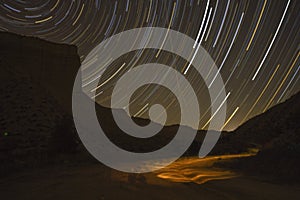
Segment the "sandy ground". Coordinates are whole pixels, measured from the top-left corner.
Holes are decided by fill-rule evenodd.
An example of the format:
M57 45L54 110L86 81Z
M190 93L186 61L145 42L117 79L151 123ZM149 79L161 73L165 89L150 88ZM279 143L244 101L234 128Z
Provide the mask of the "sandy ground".
M203 199L215 200L232 199L254 200L267 199L275 200L290 199L288 200L298 199L300 195L300 186L296 185L291 186L280 184L274 184L262 181L257 178L241 177L225 177L228 179L218 180L214 180L210 178L210 180L200 184L190 181L175 182L171 179L164 179L157 177L161 174L165 174L169 170L165 169L164 171L137 176L133 176L112 170L100 164L90 164L92 165L78 166L59 167L48 169L42 169L7 177L0 180L0 196L2 200L63 200L133 200L137 199L146 200L154 199L163 200L175 200L180 199L184 200ZM184 173L182 169L179 170L189 178L191 173ZM192 164L189 169L193 168ZM199 173L196 177L200 177Z

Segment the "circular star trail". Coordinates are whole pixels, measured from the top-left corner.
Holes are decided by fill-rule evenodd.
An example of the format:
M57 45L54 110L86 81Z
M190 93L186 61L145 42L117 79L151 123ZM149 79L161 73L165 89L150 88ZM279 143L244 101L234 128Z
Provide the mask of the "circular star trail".
M28 1L18 0L1 0L0 5L0 30L38 37L54 42L72 44L77 46L82 61L90 51L106 38L126 30L141 27L162 27L179 31L193 38L207 50L216 63L224 81L227 93L228 110L226 123L223 128L227 130L231 130L252 117L265 111L276 104L284 101L300 90L299 75L299 48L300 36L299 31L300 11L300 2L296 0L273 1L269 0L247 0L243 1L233 0L188 0L184 1L164 0L147 0L143 1L135 0L74 0L70 1L54 0L41 1L37 0ZM203 103L202 117L198 128L206 128L210 118L213 114L209 112L209 107L203 97L207 91L201 78L193 74L193 67L180 58L159 50L146 50L129 53L116 61L105 74L102 86L98 91L97 101L106 106L111 91L116 79L132 66L153 61L168 64L187 76ZM134 105L131 110L132 116L147 117L149 105L162 100L171 113L176 111L177 104L172 95L165 88L148 87L141 90L134 100ZM178 119L174 117L169 123L175 123Z

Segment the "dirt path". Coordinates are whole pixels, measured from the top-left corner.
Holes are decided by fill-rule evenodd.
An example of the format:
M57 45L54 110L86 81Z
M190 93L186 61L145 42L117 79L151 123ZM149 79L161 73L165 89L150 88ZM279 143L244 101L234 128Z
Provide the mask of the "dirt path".
M204 199L214 200L223 199L240 199L247 200L253 199L257 200L264 199L286 199L293 200L300 196L300 186L288 186L266 183L256 180L243 177L221 180L210 181L203 184L187 183L176 183L169 180L158 178L157 174L149 173L144 176L136 177L136 182L132 181L128 182L128 174L117 172L109 169L101 165L88 165L90 166L64 167L62 168L38 170L34 172L25 173L5 178L0 180L0 197L4 200L63 200L132 200L139 199L146 200L154 199L163 200L174 200L185 199L183 200Z

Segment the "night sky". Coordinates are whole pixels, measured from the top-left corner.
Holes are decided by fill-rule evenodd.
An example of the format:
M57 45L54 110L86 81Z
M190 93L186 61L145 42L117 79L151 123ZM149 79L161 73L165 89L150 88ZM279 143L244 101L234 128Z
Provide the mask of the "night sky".
M19 0L0 0L0 30L38 37L54 42L72 44L77 46L82 61L95 46L105 39L122 31L140 27L163 27L179 31L197 40L208 51L220 70L225 84L228 96L227 103L227 119L224 129L231 130L250 118L285 100L300 90L299 74L300 10L300 0L214 0L210 1L202 0L188 0L184 1L164 0L85 0L46 0L42 1L36 0L29 1ZM111 90L117 78L133 65L155 61L168 64L183 73L188 65L185 61L167 52L158 53L158 50L145 50L147 51L129 53L115 62L106 72L103 86L96 101L104 105L108 105ZM177 106L173 96L165 88L150 87L142 89L134 101L131 111L132 115L147 118L147 111L152 103L160 102L169 109L170 113L175 112ZM201 98L207 91L199 77L187 74L189 79L197 89L197 95ZM204 109L199 128L205 129L207 122L211 115L207 101L202 97ZM169 123L176 123L176 115Z

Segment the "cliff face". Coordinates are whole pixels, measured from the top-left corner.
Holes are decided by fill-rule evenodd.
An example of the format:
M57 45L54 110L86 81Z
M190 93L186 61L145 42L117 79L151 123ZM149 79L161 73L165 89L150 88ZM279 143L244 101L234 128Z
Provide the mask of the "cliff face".
M75 74L80 66L79 56L77 56L76 47L64 45L53 44L36 38L24 37L8 33L0 33L0 128L0 155L1 163L0 168L1 174L18 168L31 167L47 161L50 154L53 149L53 142L59 138L63 138L64 134L55 136L55 132L60 123L71 110L71 98L73 83L73 74Z
M71 111L70 100L75 76L80 66L80 59L77 53L77 48L73 46L52 43L36 38L20 36L15 34L2 32L1 31L0 44L1 73L0 77L2 80L9 78L11 74L28 77L36 84L40 85L48 90L57 100L69 113Z

